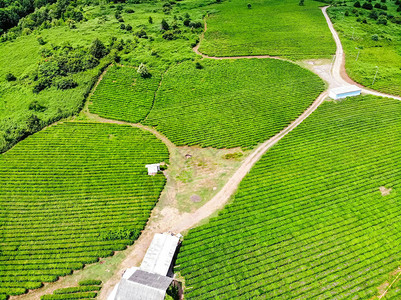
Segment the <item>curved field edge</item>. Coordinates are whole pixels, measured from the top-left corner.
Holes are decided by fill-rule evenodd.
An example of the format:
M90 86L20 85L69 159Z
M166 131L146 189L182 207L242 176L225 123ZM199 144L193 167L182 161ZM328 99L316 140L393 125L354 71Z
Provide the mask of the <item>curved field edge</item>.
M292 63L279 60L263 59L214 60L208 59L203 59L198 67L194 62L184 62L172 67L165 73L162 84L158 90L153 108L148 116L142 123L146 125L153 126L178 146L182 145L221 148L232 148L236 147L251 148L273 136L304 112L325 88L324 82L315 74Z
M19 295L30 289L41 287L43 282L53 282L60 276L67 275L89 263L98 261L98 257L106 257L134 242L144 227L154 206L158 199L166 181L163 175L148 176L145 164L168 161L168 151L166 146L150 133L130 126L79 122L66 122L46 129L26 139L4 154L0 156L0 175L2 186L0 193L1 214L0 245L0 295Z
M310 117L264 156L241 183L233 202L225 207L218 216L205 225L193 229L186 235L178 257L176 270L184 276L186 284L185 297L189 299L204 299L216 296L221 299L259 297L287 299L300 298L338 299L369 298L378 295L379 287L401 263L400 248L399 208L401 200L397 192L400 184L400 163L401 151L399 140L401 129L400 115L401 105L399 101L367 96L338 102L326 102Z
M199 47L199 51L209 56L215 56L219 57L230 56L264 55L279 56L295 60L315 58L328 58L335 53L335 44L319 7L325 4L314 1L307 2L304 6L299 6L299 1L289 0L259 0L251 3L251 8L247 8L247 4L237 0L217 4L210 6L217 11L207 17L207 29Z
M106 72L97 86L89 100L89 111L104 118L128 122L137 123L146 118L152 108L155 95L161 80L161 75L159 71L150 70L151 76L144 78L137 72L137 68L112 65Z

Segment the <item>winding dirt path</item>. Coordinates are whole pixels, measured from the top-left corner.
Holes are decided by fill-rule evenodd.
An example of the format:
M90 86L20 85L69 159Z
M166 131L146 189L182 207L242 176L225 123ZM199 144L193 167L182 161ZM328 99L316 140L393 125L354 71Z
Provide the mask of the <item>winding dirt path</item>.
M114 287L120 280L123 273L127 268L134 266L138 266L142 260L150 244L155 233L168 231L177 232L185 231L194 227L200 222L208 218L217 211L223 208L234 194L243 178L248 174L251 169L268 150L279 142L284 137L300 124L322 104L328 95L328 91L321 93L309 108L302 113L298 118L277 134L257 147L243 162L239 168L216 195L204 205L192 213L185 213L181 214L175 210L170 210L165 214L157 215L153 210L147 225L138 240L131 246L127 250L127 256L119 267L119 271L115 273L111 279L104 283L103 287L99 295L99 299L106 299ZM329 78L330 87L352 84L356 84L362 88L363 93L392 98L401 100L401 97L389 95L368 89L356 83L349 78L345 71L345 57L342 45L340 39L331 22L326 11L329 6L325 6L322 10L337 46L335 60L332 67L325 76L326 80ZM126 124L151 132L167 146L170 152L174 150L176 146L162 134L150 127L140 124L136 124L96 117L96 121L107 123ZM219 57L207 56L199 51L199 47L202 40L207 29L207 25L205 20L205 29L200 38L200 42L194 47L193 51L204 58L220 60L225 59L234 59L251 58L288 60L280 57L266 55ZM321 77L321 74L316 73Z
M384 93L379 92L365 87L359 84L354 81L347 75L345 67L345 54L340 38L333 25L327 13L327 8L330 6L326 6L321 8L323 14L335 41L337 49L334 63L330 74L337 86L341 86L351 84L357 85L362 89L362 93L378 96L396 99L397 100L401 100L401 97Z
M309 108L305 111L294 121L280 132L259 146L246 158L238 169L219 192L210 200L204 205L192 213L186 213L180 214L174 211L155 221L153 217L153 212L148 224L138 240L133 245L129 247L127 257L122 263L118 273L105 283L99 295L99 299L106 299L120 279L124 270L130 267L139 265L143 258L148 248L155 233L169 231L177 233L190 229L203 220L209 217L218 210L222 209L236 191L239 185L242 180L256 163L267 151L281 140L285 136L300 124L323 103L328 94L325 91L317 98ZM96 118L101 122L108 122L120 124L126 124L146 130L154 134L168 146L169 150L175 147L166 137L158 132L154 129L143 125L105 119L101 118Z

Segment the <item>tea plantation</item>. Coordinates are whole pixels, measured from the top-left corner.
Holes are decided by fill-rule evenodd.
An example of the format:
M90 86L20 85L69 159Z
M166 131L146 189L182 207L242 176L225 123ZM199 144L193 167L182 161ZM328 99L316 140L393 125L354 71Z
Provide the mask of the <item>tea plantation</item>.
M200 51L211 56L263 55L284 56L295 60L309 58L328 58L335 53L335 44L323 15L319 7L327 4L315 1L306 1L304 6L300 6L298 0L260 0L248 2L252 6L247 8L247 3L239 0L234 0L213 5L219 12L207 16L207 30L199 48Z
M177 145L199 145L203 147L229 148L236 147L251 147L266 140L281 130L305 110L317 97L324 89L324 83L320 78L309 71L289 62L269 59L240 59L238 60L202 60L200 69L192 62L184 62L169 69L164 76L162 84L157 94L153 109L143 123L147 125L154 126Z
M337 299L370 299L378 294L378 289L401 264L401 217L400 213L401 155L401 101L366 96L346 100L338 103L326 102L315 112L260 160L242 182L233 202L225 207L218 216L205 225L190 230L178 255L177 268L186 279L186 299Z
M160 74L152 71L153 75L149 78L144 78L139 75L136 68L112 66L107 72L97 87L93 96L90 98L93 103L90 107L90 111L102 117L136 123L140 121L146 117L152 107L156 91L160 81Z
M134 242L144 227L165 183L164 175L148 176L145 164L159 162L168 160L168 151L165 145L151 134L129 126L106 124L67 122L46 129L28 138L0 157L0 205L1 209L0 220L0 295L16 295L41 286L43 282L55 281L60 276L70 274L73 270L82 268L84 264L95 262L101 257L112 255L114 250L122 250Z
M97 295L101 289L102 280L85 280L79 282L79 286L57 289L51 294L44 295L40 297L40 300L58 300L81 299L96 299Z

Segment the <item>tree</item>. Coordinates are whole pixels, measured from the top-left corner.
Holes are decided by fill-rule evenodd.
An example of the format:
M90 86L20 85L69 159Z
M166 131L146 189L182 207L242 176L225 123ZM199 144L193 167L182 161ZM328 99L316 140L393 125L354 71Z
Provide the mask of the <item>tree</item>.
M249 2L247 5L248 9L251 9L252 6Z
M146 78L150 77L151 74L150 73L148 69L145 64L141 63L139 67L138 68L137 72L142 76L140 77Z
M299 6L304 6L304 0L300 0L299 2Z
M46 43L42 37L40 36L36 38L38 39L37 40L40 45L45 45Z
M92 43L91 47L90 48L90 52L95 58L100 59L104 57L108 52L106 48L102 42L98 39L95 39Z
M151 16L149 16L148 20L149 24L153 24L153 20Z
M384 15L380 15L378 19L377 24L386 25L387 25L387 17Z
M139 38L143 38L147 39L148 37L146 31L143 29L142 29L138 31L134 34Z
M47 108L39 103L36 99L35 101L31 102L29 106L29 110L33 110L37 112L42 112L46 110Z
M125 29L128 31L132 31L132 26L129 24L128 24Z
M27 131L28 135L29 133L31 134L35 132L36 132L42 128L42 122L36 115L32 114L27 120Z
M161 26L160 24L161 30L165 31L169 30L170 26L168 24L165 20L164 18L161 22Z
M363 2L362 8L369 10L372 10L373 9L373 5L371 3L365 2L364 4Z
M11 81L15 81L16 79L16 78L12 73L8 72L5 77L6 80L10 82Z
M361 5L359 1L357 1L354 3L354 7L359 8L361 7Z

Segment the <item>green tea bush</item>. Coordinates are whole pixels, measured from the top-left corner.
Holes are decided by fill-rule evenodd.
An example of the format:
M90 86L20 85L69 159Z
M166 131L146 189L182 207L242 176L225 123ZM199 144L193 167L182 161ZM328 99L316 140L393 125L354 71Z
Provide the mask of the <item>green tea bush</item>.
M101 285L102 283L102 281L100 280L83 280L79 282L80 287L81 286L94 285Z

